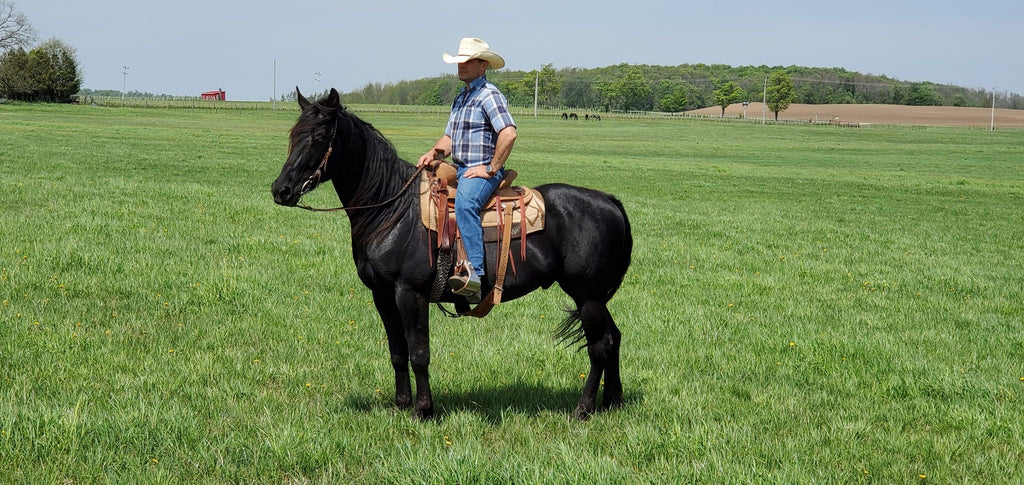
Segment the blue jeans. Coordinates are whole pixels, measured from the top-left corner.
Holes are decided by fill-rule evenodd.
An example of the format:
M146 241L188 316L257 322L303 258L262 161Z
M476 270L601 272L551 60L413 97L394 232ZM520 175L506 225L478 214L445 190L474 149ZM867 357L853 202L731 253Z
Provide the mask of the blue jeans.
M464 178L466 167L459 167L457 171L458 179L455 202L455 215L461 237L469 260L477 274L481 276L485 274L483 234L480 212L501 182L504 177L504 169L500 170L495 176L488 178Z

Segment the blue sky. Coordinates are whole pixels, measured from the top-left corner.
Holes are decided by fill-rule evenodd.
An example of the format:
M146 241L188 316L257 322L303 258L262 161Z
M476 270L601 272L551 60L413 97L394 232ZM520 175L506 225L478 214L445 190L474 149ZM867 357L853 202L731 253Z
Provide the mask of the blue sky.
M84 88L121 89L123 64L128 66L127 89L187 96L222 87L230 99L265 100L273 97L276 59L276 96L297 86L307 92L315 89L315 72L321 72L319 88L335 87L345 93L371 82L393 82L455 72L440 60L442 52L455 53L461 36L481 37L506 59L508 69L531 70L551 62L556 67L600 67L620 63L673 65L693 63L744 65L838 67L910 81L929 81L1024 94L1024 36L1020 33L1024 12L1022 0L833 2L825 0L788 2L736 1L700 2L642 0L624 1L592 1L522 0L514 2L331 1L279 2L256 0L244 2L117 0L84 3L79 0L14 0L16 9L25 14L43 39L58 37L75 47L84 73Z

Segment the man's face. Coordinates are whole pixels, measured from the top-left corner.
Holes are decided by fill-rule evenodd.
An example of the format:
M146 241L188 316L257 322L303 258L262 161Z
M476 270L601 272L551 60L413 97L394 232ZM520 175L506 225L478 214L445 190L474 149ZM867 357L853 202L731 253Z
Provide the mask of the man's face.
M484 75L488 65L487 61L480 59L472 59L465 62L458 64L458 77L463 82L468 83Z

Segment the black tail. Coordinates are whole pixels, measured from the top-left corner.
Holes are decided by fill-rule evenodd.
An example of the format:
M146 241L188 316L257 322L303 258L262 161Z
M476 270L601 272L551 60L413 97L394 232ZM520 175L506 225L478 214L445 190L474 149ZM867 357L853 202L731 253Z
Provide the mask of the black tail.
M564 344L565 347L569 347L578 343L584 339L585 335L582 326L582 321L580 309L565 308L567 315L556 329L553 336L557 339L559 344ZM583 349L587 344L583 344L576 351Z

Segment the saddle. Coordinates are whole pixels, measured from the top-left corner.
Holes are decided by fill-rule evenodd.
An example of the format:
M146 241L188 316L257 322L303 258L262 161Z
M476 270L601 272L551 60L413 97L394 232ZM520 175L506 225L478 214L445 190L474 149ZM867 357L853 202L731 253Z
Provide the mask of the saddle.
M512 239L519 238L519 261L526 261L526 235L544 229L545 203L540 194L530 188L510 185L517 175L514 170L506 170L505 177L495 193L481 211L484 242L498 242L499 249L498 266L493 288L473 311L462 314L481 317L487 314L493 306L500 303L507 266L511 261L514 274L516 270L511 250ZM424 171L420 183L420 210L422 222L427 229L436 233L439 264L437 281L446 281L449 269L441 267L440 261L446 254L449 259L453 253L457 253L463 270L468 269L468 262L458 234L454 211L454 202L457 191L456 169L445 163L439 163ZM443 289L432 292L431 301L438 301ZM433 256L434 248L429 248L430 264L434 266Z

